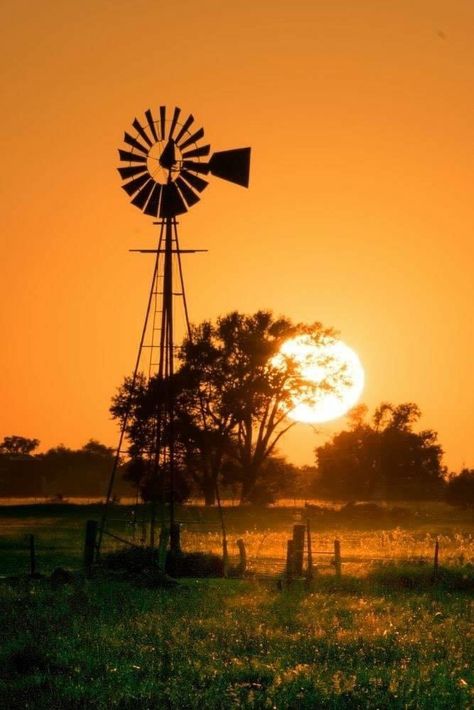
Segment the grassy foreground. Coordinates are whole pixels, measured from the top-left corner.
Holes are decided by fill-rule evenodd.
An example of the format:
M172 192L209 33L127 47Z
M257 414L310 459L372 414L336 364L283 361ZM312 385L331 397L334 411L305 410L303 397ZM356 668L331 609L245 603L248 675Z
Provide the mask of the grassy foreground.
M427 517L418 516L404 527L389 527L387 520L372 524L315 518L312 523L317 548L325 549L337 534L348 554L367 555L367 563L344 566L343 578L338 584L329 570L318 577L310 591L297 584L279 593L275 584L233 580L185 580L172 590L149 589L99 577L54 588L48 580L0 580L0 705L7 710L19 708L198 708L202 710L217 708L401 708L459 709L474 707L474 584L472 518L447 519L445 510ZM37 534L39 570L48 574L57 565L80 568L85 519L97 516L98 509L61 507L8 508L0 512L0 574L25 573L29 559L23 536ZM295 518L292 511L276 510L265 512L233 511L228 516L231 541L243 534L252 557L281 553ZM400 558L431 554L434 534L441 538L442 562L448 569L436 585L431 585L431 565L406 567ZM219 534L205 531L205 525L184 539L195 549L219 549ZM386 561L371 563L369 559L388 556ZM195 516L202 512L189 510L185 514Z
M342 588L336 589L334 581L326 578L311 592L296 588L282 593L268 586L238 580L187 581L174 590L153 590L134 587L127 583L94 580L54 590L44 581L3 585L0 590L3 641L0 658L0 695L5 708L205 708L468 708L473 704L473 603L464 594L433 590L428 592L382 591L353 579L342 580Z

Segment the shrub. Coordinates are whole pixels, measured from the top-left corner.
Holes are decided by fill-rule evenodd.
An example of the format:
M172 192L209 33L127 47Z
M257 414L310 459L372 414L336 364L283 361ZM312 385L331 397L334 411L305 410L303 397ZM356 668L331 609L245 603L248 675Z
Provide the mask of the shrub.
M459 474L452 477L447 485L446 494L446 499L449 504L455 506L467 508L474 507L474 469L463 469Z

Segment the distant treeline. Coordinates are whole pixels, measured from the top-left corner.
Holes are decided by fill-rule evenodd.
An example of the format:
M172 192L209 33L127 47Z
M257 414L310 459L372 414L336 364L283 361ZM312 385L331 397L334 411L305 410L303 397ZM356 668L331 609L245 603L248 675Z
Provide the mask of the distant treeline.
M5 437L0 447L0 497L60 497L64 496L93 497L103 496L106 491L115 455L115 451L92 439L77 451L61 445L39 454L33 453L39 444L38 440L17 436ZM119 480L117 495L133 495L133 490L125 480Z
M370 425L364 422L362 409L353 413L352 427L335 435L331 441L316 449L316 465L296 467L283 457L269 456L262 468L254 503L269 504L281 498L311 499L315 498L344 501L371 500L444 500L453 505L468 507L474 507L474 469L464 469L458 474L448 474L444 468L432 465L437 458L431 449L432 437L423 432L421 440L428 448L429 455L424 457L416 453L420 435L411 433L411 426L400 426L400 420L394 430L387 422ZM47 497L60 499L70 497L100 497L105 495L115 456L114 450L92 439L79 449L74 450L61 445L40 454L34 453L40 441L19 436L11 436L4 439L0 446L0 497ZM114 490L116 497L128 497L136 495L136 488L129 479L129 463L123 462L119 468L118 482ZM181 500L205 496L194 476L184 477L180 493ZM221 491L224 497L240 500L240 486L235 482L230 468L223 476Z

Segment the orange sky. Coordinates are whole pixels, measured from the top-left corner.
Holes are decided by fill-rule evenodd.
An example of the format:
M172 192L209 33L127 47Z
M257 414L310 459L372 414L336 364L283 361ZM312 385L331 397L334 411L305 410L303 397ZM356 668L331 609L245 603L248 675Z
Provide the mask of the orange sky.
M248 312L264 307L302 321L318 320L341 331L341 338L359 352L367 377L364 400L371 408L383 400L417 402L424 414L422 425L438 429L449 467L474 466L473 405L473 250L474 2L468 0L185 0L181 3L146 0L3 0L0 12L1 48L1 212L3 221L1 259L0 437L14 433L39 437L43 449L61 442L76 448L92 436L114 445L116 427L107 414L111 393L132 368L152 265L149 257L127 253L130 247L153 247L156 236L152 221L131 205L119 185L117 150L135 115L164 103L192 111L215 150L251 145L254 153L249 191L214 178L200 203L181 219L181 246L208 248L210 253L185 258L186 280L192 321L237 309ZM317 437L307 425L297 425L281 449L296 463L312 463L312 449L344 424L343 420L323 427Z

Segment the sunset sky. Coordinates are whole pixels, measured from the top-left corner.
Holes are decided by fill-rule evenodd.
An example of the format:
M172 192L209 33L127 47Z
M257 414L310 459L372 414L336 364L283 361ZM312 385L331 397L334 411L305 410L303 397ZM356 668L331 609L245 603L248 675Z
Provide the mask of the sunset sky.
M468 0L185 0L3 0L0 11L1 49L1 260L0 437L16 434L40 438L42 450L61 442L76 448L92 437L114 446L117 430L108 413L111 395L133 366L152 267L151 257L127 252L131 247L153 248L158 235L151 219L132 206L119 184L117 150L134 117L162 104L192 112L214 150L252 145L251 181L248 190L214 178L199 203L180 219L181 246L209 249L208 253L185 257L185 272L191 318L195 322L237 309L248 313L264 307L302 322L318 320L334 328L359 355L367 375L363 400L371 409L383 400L416 402L423 412L422 427L437 429L451 470L474 465L473 406L474 374L473 295L474 155L474 2ZM313 448L344 425L344 419L314 429L298 423L281 448L292 462L313 463Z

